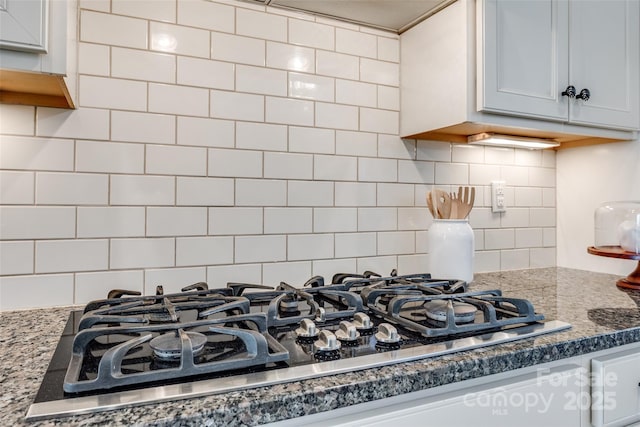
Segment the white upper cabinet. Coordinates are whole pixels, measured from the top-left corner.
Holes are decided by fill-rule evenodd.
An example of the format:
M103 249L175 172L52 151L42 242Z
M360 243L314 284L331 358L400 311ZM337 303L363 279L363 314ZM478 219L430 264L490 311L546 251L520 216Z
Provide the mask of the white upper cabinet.
M48 4L47 0L0 0L0 48L11 49L24 51L47 52L47 24L48 12L47 8Z
M638 0L573 0L485 0L481 12L482 84L479 89L480 110L610 128L636 129L640 127L639 91L640 17Z
M459 0L401 34L401 135L405 137L460 142L466 142L469 135L485 132L554 139L564 147L636 139L640 128L640 0ZM575 87L575 95L566 89L570 86Z

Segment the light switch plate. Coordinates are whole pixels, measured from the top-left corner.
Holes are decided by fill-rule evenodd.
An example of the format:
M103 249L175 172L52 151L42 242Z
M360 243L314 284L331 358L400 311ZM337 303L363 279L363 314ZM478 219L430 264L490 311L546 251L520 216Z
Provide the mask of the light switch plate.
M497 213L506 211L505 195L505 191L506 181L491 181L491 192L492 208L492 212Z

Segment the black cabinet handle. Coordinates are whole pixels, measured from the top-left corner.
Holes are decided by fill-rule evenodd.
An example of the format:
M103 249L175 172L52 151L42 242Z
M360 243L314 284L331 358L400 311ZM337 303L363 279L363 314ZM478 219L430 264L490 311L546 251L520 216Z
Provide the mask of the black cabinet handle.
M576 90L574 86L570 85L560 94L563 96L567 96L570 98L574 98L576 95Z
M581 99L585 101L588 101L590 97L590 92L587 88L583 88L577 96L576 94L576 99Z

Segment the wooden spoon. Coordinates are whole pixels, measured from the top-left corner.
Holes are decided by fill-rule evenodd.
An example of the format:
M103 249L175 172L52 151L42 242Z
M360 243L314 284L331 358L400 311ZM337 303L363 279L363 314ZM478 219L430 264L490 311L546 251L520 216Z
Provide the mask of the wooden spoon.
M464 193L463 191L463 187L459 187L457 200L458 206L458 216L461 220L467 217L473 207L475 199L475 187L464 187Z
M436 219L438 218L437 209L437 202L435 198L435 193L429 192L428 191L426 198L427 204L430 212L433 218ZM434 201L436 202L434 206Z
M450 195L446 192L442 190L435 189L434 192L436 196L437 204L437 210L439 217L443 219L447 219L451 218L451 200Z

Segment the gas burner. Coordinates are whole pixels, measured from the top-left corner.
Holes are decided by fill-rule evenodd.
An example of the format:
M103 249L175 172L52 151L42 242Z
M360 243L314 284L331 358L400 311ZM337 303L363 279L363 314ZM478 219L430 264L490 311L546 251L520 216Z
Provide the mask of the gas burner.
M183 341L178 331L162 334L152 339L149 343L149 345L153 350L155 356L161 359L178 359L182 356ZM206 335L197 332L189 331L186 335L191 344L192 350L194 356L201 354L207 341Z
M432 300L424 303L424 307L427 318L440 322L446 322L448 313L452 309L454 320L456 324L468 323L474 321L476 313L479 310L471 304L462 302L447 300Z

